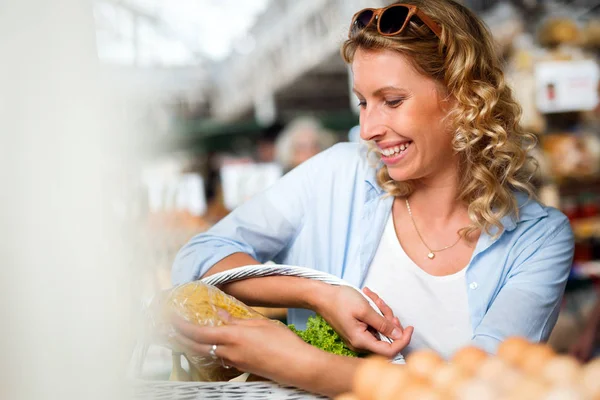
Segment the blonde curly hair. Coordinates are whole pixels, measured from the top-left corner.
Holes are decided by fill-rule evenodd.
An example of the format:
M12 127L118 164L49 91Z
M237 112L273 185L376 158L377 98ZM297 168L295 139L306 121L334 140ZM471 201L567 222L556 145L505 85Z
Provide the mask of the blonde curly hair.
M468 206L468 211L472 224L460 232L464 237L481 228L490 235L492 227L496 227L495 237L504 229L500 219L510 214L518 218L519 210L514 191L526 192L530 198L535 197L531 181L537 165L529 153L536 144L536 137L522 129L520 125L521 109L513 97L511 88L507 84L503 73L501 60L496 51L491 34L481 20L467 8L452 0L405 0L397 3L414 4L443 28L440 39L416 17L412 18L409 24L401 34L389 37L379 35L374 24L351 36L342 46L341 53L346 63L351 63L357 49L378 50L389 49L406 56L416 71L439 82L445 89L447 98L454 99L456 105L446 118L454 133L453 148L460 158L459 198ZM389 194L398 197L408 197L414 189L412 182L397 182L390 178L387 167L383 166L377 171L378 184Z

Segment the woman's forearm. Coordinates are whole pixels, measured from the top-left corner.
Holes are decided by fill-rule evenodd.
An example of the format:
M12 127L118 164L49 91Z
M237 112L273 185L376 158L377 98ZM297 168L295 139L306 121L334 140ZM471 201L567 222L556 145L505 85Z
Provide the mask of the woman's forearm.
M359 366L364 360L358 358L335 355L316 349L319 353L313 355L313 352L306 352L304 356L298 360L296 368L292 368L294 375L290 374L289 379L283 379L283 383L292 385L311 392L325 395L331 397L352 391L352 385L355 374Z
M321 300L322 296L315 294L327 292L329 285L316 281L302 278L277 276L249 279L222 285L220 289L250 306L271 307L287 307L311 309L316 309L316 302ZM260 264L257 260L245 253L235 253L216 263L202 278L224 271L242 266Z

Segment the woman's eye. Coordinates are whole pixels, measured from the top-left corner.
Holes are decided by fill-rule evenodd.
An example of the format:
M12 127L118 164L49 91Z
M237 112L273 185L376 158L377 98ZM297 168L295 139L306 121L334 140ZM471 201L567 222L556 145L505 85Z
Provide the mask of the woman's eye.
M359 107L363 108L366 107L366 101L359 101L358 106Z
M391 107L397 107L403 103L404 99L396 99L392 100L387 100L385 101L385 105Z

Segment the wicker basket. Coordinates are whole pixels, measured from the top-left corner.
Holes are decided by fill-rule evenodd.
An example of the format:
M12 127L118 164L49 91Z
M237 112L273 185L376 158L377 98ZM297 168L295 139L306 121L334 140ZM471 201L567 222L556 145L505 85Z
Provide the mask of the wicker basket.
M324 397L308 393L299 389L280 385L273 382L177 382L163 381L147 381L136 378L133 387L133 394L136 399L194 400L199 399L288 399L324 399ZM311 269L295 266L271 264L273 265L253 265L237 268L213 275L201 281L207 284L218 285L251 278L271 276L291 276L317 280L333 285L351 287L361 293L373 308L380 314L381 313L376 304L357 288L332 275ZM148 347L144 342L137 345L132 361L133 377L139 377L141 372ZM404 358L399 354L392 362L404 364ZM380 333L380 339L392 343L390 339Z
M292 387L281 386L275 383L269 382L252 382L244 383L222 382L170 382L136 382L133 387L133 398L143 400L222 400L229 399L268 400L323 399L327 399L326 397L314 395Z

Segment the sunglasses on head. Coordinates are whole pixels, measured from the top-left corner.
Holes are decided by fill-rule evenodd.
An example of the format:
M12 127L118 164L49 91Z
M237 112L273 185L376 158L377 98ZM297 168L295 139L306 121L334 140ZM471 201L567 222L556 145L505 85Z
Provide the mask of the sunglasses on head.
M416 15L419 19L435 33L438 38L441 36L441 27L414 5L406 4L394 4L387 7L378 9L368 8L362 10L356 13L353 17L349 32L350 38L360 31L366 28L375 20L378 33L384 36L394 36L400 34L405 28L412 17Z

